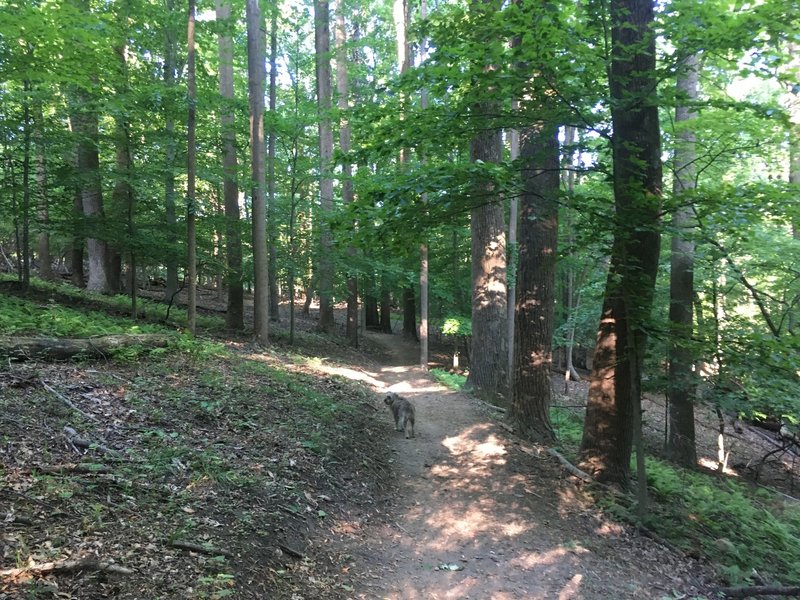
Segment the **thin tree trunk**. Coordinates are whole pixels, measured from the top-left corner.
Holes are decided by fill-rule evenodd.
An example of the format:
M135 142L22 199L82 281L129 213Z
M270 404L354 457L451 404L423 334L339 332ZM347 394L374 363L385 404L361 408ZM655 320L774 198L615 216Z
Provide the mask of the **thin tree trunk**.
M428 370L429 352L429 248L427 239L420 244L420 326L419 330L420 346L420 365L423 370ZM420 107L424 112L428 107L428 89L424 87L421 91ZM427 17L427 0L421 0L420 7L420 20L425 23ZM421 62L427 58L428 46L428 38L423 38L420 54ZM422 193L423 206L427 204L428 200L427 193Z
M336 45L336 79L338 98L338 107L340 111L340 150L345 157L350 151L351 141L351 130L347 115L349 107L348 71L346 47L347 37L344 13L345 9L343 0L338 0L336 11L335 41ZM351 347L358 347L358 285L356 275L349 272L347 280L346 337ZM352 177L352 165L346 157L342 164L342 196L345 204L351 204L354 199L354 193ZM356 252L354 247L348 246L347 253L350 262L355 259Z
M693 355L691 349L693 327L694 269L694 242L691 238L691 229L696 225L689 195L695 187L696 167L695 134L686 123L696 118L697 114L691 104L698 99L699 59L698 54L692 54L683 59L677 82L678 99L686 102L676 108L676 125L681 128L677 135L674 162L675 175L673 193L681 204L674 214L672 221L673 231L671 244L670 295L669 319L671 332L668 349L669 357L668 406L669 413L667 453L676 463L689 468L696 468L695 427L694 408L695 382L693 370Z
M227 300L226 327L239 331L244 329L244 300L242 254L240 223L239 193L237 179L237 166L233 70L234 51L232 37L229 32L232 27L230 20L231 9L230 0L216 0L216 19L225 23L225 33L219 35L218 41L220 66L219 89L225 107L220 114L223 172L223 187L225 218L225 239L227 270L226 285L228 292Z
M188 291L187 324L189 330L193 335L196 330L196 297L197 277L196 254L196 217L197 207L195 195L196 139L196 91L195 68L195 0L189 0L187 39L187 86L188 102L187 141L187 251Z
M41 102L36 102L35 109L33 135L36 152L36 179L37 209L39 228L38 240L37 240L39 263L39 275L43 280L52 281L56 279L52 269L52 259L50 251L49 216L49 205L47 184L46 157L44 129L44 118Z
M328 0L314 0L316 73L320 159L320 245L321 251L318 262L318 278L320 302L320 312L319 329L324 332L332 332L334 328L333 295L334 263L333 258L333 240L329 222L333 209L333 180L332 176L333 138L331 120L331 84L329 12Z
M73 228L72 237L70 245L70 258L71 280L72 284L79 288L84 288L86 284L84 269L84 249L83 220L83 210L82 197L80 188L76 186L73 199Z
M392 334L391 311L391 294L388 288L384 285L381 290L380 313L380 331L383 333Z
M517 350L515 341L517 297L517 282L519 270L519 254L517 234L518 226L519 200L516 196L510 199L508 234L508 242L507 261L508 265L507 286L507 348L510 397L508 402L513 403L513 390L514 386L513 379L516 375L514 363ZM513 162L519 158L520 142L519 131L512 128L509 132L510 157ZM518 110L518 101L514 100L512 104L512 110Z
M559 152L557 129L553 124L540 123L520 131L520 153L523 190L521 200L519 243L518 287L516 302L516 352L511 410L510 415L522 431L536 440L549 443L556 439L550 420L552 350L555 310L555 281L558 234Z
M280 321L279 308L279 294L277 274L277 259L278 255L277 234L275 180L276 141L276 116L277 78L277 55L278 49L277 32L278 26L277 22L278 8L277 3L270 3L270 64L269 87L269 111L271 116L269 129L267 158L268 172L267 176L268 194L267 214L268 226L269 254L268 276L269 282L269 312L271 320L276 322Z
M266 218L266 186L264 140L264 88L266 76L265 69L265 44L262 33L263 23L259 0L247 0L246 9L248 52L248 72L250 107L250 144L252 164L252 209L254 280L254 331L256 340L262 344L267 344L269 335L269 309L267 227Z
M174 165L177 152L175 134L174 105L174 89L176 85L177 51L177 33L169 22L165 26L165 45L164 68L163 76L168 100L165 104L165 132L166 142L164 184L165 216L169 249L165 258L166 272L166 282L164 294L164 300L171 303L178 291L178 248L176 199ZM175 10L174 0L166 0L166 9L169 14Z
M30 176L32 125L31 121L30 100L31 85L29 80L25 80L23 86L28 96L24 101L23 116L23 167L22 178L23 189L22 212L22 283L24 289L30 285L30 266L31 262L30 251L30 199L31 195Z
M634 411L640 410L641 392L641 367L646 345L646 331L657 272L660 241L661 180L660 137L656 96L655 54L655 35L651 28L654 16L652 0L611 0L612 54L610 81L612 103L615 215L615 234L598 335L580 454L580 466L602 482L627 487L635 421Z

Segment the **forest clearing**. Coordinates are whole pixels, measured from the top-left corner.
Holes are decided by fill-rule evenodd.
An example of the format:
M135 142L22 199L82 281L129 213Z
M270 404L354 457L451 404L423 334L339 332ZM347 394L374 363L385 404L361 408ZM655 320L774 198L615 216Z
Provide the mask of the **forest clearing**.
M800 597L800 268L800 3L781 0L440 0L275 0L0 0L0 598L548 599L696 599Z

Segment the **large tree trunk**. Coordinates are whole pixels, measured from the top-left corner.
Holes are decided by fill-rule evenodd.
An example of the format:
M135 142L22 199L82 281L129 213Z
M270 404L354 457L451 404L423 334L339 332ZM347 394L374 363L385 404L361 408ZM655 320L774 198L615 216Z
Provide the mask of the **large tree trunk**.
M558 233L559 151L556 126L548 124L538 124L520 131L520 153L523 189L520 208L519 253L516 300L515 355L511 417L518 425L520 430L533 438L546 443L552 442L555 438L549 415L551 395L552 340L554 325L554 297Z
M611 0L612 58L610 81L612 103L615 215L614 240L596 346L580 455L580 466L602 482L627 487L636 416L641 400L641 366L646 344L646 328L651 307L659 256L662 171L656 89L655 60L655 35L651 28L653 17L652 0Z
M351 130L347 115L349 107L348 75L346 45L346 30L344 13L345 9L343 0L339 0L336 12L336 28L335 32L336 50L336 78L338 98L338 107L340 111L340 147L342 154L346 156L350 152L351 140ZM346 337L351 347L358 347L358 286L355 274L349 273L347 279ZM354 193L352 177L352 166L346 158L342 164L342 196L345 204L353 203ZM355 258L356 252L355 248L351 246L347 248L347 255L351 260Z
M228 291L226 319L226 327L235 330L244 330L244 301L242 255L239 201L238 196L236 138L234 102L233 63L234 54L232 37L229 32L231 27L230 18L231 9L230 0L216 0L216 19L225 23L226 33L220 35L218 39L220 68L219 69L219 90L225 105L220 115L223 173L223 188L225 219L225 240L227 269L226 286Z
M78 90L74 93L72 112L70 116L71 127L76 139L77 149L77 174L79 182L83 214L88 219L87 230L91 232L102 228L104 215L98 145L99 141L98 117L91 94L84 90ZM86 290L105 293L111 291L108 271L109 265L109 255L107 243L98 237L88 237L87 242L89 261L89 275Z
M695 136L688 122L696 118L697 114L691 104L698 99L698 74L699 58L696 53L685 57L678 74L677 85L678 100L686 103L676 108L676 126L680 128L677 134L674 161L675 176L672 194L681 202L672 219L673 232L671 244L670 297L669 319L670 323L668 400L669 414L667 453L670 458L681 465L690 468L696 467L695 428L694 408L695 382L693 370L693 354L691 350L693 325L694 271L694 242L691 237L691 230L695 224L689 193L695 188L696 167Z
M507 301L506 280L506 243L503 205L492 184L477 186L475 203L480 205L471 212L472 258L472 352L468 384L477 395L492 403L503 402L506 395L508 379L507 375L506 324ZM502 161L502 144L498 130L490 129L475 136L471 142L471 160L495 163ZM491 114L492 107L487 104L477 108L477 115Z
M333 209L333 180L332 176L333 138L331 120L331 84L329 12L328 0L314 0L316 73L320 158L320 253L318 263L318 277L320 304L320 312L319 329L324 332L332 332L334 327L333 296L334 265L333 256L333 240L329 222Z
M473 209L471 213L472 319L472 353L467 384L480 397L492 403L506 403L508 386L507 320L506 237L503 201L492 182L477 184L473 190ZM500 163L503 158L502 135L491 120L500 109L495 101L485 101L473 105L472 117L477 133L470 143L470 158L473 163ZM493 18L493 12L499 9L499 3L494 0L473 0L469 10L477 21ZM492 68L490 64L480 65L489 72Z
M247 0L246 8L248 51L248 73L251 123L250 138L253 189L252 194L252 215L254 267L254 331L256 340L263 344L268 344L269 310L267 228L266 217L266 185L264 139L264 125L265 43L263 37L263 20L259 0Z
M391 294L388 287L383 287L381 291L380 312L380 331L383 333L392 334L391 311Z
M187 92L188 96L187 147L187 268L188 289L187 325L190 332L194 334L196 330L196 298L197 276L196 253L196 219L197 207L195 195L196 143L196 91L195 68L195 0L189 0L187 39Z
M71 275L70 279L73 285L79 288L85 287L86 283L84 269L84 249L83 218L82 197L80 187L76 186L73 199L73 209L72 213L74 222L73 225L72 238L70 244L70 265Z

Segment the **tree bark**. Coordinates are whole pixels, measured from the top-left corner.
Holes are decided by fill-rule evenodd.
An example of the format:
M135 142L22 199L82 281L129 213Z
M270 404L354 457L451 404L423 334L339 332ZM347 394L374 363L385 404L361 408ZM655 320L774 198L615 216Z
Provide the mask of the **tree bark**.
M331 121L331 76L330 53L329 5L327 0L314 0L315 28L315 47L318 117L320 160L320 253L318 263L318 277L320 304L319 330L331 333L334 328L333 295L334 272L333 249L333 240L329 222L333 209L333 180L331 172L333 165L333 137Z
M468 384L478 396L492 403L504 402L508 383L506 339L507 298L506 283L506 247L505 226L502 202L496 196L493 184L484 184L476 188L476 202L481 204L471 212L472 258L472 352ZM502 161L502 145L499 131L490 128L474 137L471 142L471 160L493 163ZM491 114L492 107L487 104L477 108L477 114Z
M696 169L695 134L687 123L696 118L697 114L691 104L698 99L699 59L698 54L690 54L682 62L677 81L677 92L679 101L684 100L686 104L677 106L675 122L680 129L677 134L674 161L674 175L673 194L681 203L673 215L672 224L669 319L670 323L670 336L668 348L669 373L668 390L668 424L667 455L674 461L687 468L696 468L695 427L694 409L695 383L693 368L693 355L691 349L693 327L694 271L694 242L691 237L691 229L696 225L690 195L695 186Z
M507 399L508 377L507 331L506 238L503 203L492 181L475 185L473 192L474 207L471 214L472 309L472 353L467 384L476 395L492 403L505 403ZM485 101L473 105L472 116L477 132L470 142L470 160L474 163L499 163L503 159L502 134L490 120L499 109L495 101ZM479 20L490 18L499 5L495 0L473 0L469 11ZM491 65L480 65L486 70L491 70Z
M11 337L0 337L0 356L8 357L18 360L25 360L35 358L42 360L60 360L69 359L76 356L105 357L115 352L137 344L148 348L165 347L171 339L168 335L154 334L147 334L135 335L121 334L84 338Z
M516 298L515 363L511 409L510 416L522 432L539 441L550 443L556 439L550 420L552 349L555 309L555 281L558 233L559 149L556 127L548 123L540 123L520 131L520 154L523 190L520 204L519 255Z
M279 308L279 296L277 262L278 255L277 234L275 182L276 136L277 59L278 45L277 35L278 23L277 25L278 7L277 3L270 3L270 63L269 86L269 104L270 122L268 138L267 160L268 170L267 176L268 194L267 213L269 256L268 269L269 303L269 314L272 321L276 322L280 321Z
M99 141L99 132L98 117L92 95L84 89L77 89L74 94L72 112L70 116L71 127L76 139L77 149L77 174L79 182L83 215L87 218L88 231L96 231L102 227L104 215L98 145ZM86 287L88 291L108 293L110 289L108 269L109 265L109 253L107 243L98 237L89 237L86 242L89 258L89 275Z
M639 410L641 398L641 366L646 344L646 333L658 264L660 237L659 223L662 170L660 156L660 136L657 106L655 64L655 36L652 30L653 10L652 0L611 0L612 54L609 82L612 103L615 216L614 240L597 339L580 455L580 467L604 483L627 487L634 432L634 411Z
M340 111L340 149L345 158L350 151L351 143L351 130L347 114L349 107L348 71L346 47L347 36L344 13L345 9L344 0L338 0L336 15L335 41L336 45L336 79L338 98L338 107ZM356 275L350 271L347 277L347 283L346 339L353 348L358 347L358 285ZM352 165L346 157L342 164L342 196L345 204L351 204L354 199L354 192L352 176ZM355 259L356 251L352 245L347 248L347 255L350 262Z
M231 9L230 0L216 0L216 19L225 23L225 33L220 34L218 40L220 66L219 71L219 90L223 100L223 109L220 114L223 173L223 188L225 219L225 241L227 270L226 285L228 293L227 300L226 325L229 329L244 330L244 297L239 198L238 199L236 136L235 124L233 68L234 53L230 19Z
M403 291L403 335L414 340L418 340L416 322L416 306L414 289L412 285L407 285Z
M381 291L380 312L380 331L383 333L392 334L391 311L391 294L388 287L383 287Z
M56 280L52 268L52 259L50 251L49 216L49 204L47 184L46 157L44 127L44 117L41 102L36 102L35 109L33 132L34 143L36 150L36 182L37 208L39 227L39 232L37 241L39 262L39 276L46 281Z
M254 279L254 331L256 340L262 344L268 344L269 318L268 260L266 210L266 187L264 137L264 123L265 45L262 33L263 29L263 21L259 0L247 0L246 9L248 49L248 72L250 107L250 142L253 186L252 195L252 211Z
M164 294L164 300L168 302L172 301L179 288L178 277L178 248L175 179L175 175L173 171L177 150L177 142L175 138L174 101L174 89L176 85L177 53L177 33L168 21L165 25L165 43L164 70L163 77L166 90L167 101L165 105L165 134L166 140L164 186L165 216L167 231L167 240L169 247L165 260L166 272L166 282ZM166 10L170 13L174 11L174 0L166 0Z
M189 0L187 39L187 84L188 106L187 134L187 198L186 202L187 226L187 272L188 286L187 327L193 335L196 330L196 298L197 276L196 253L196 217L197 207L195 195L196 145L196 91L195 68L195 0Z

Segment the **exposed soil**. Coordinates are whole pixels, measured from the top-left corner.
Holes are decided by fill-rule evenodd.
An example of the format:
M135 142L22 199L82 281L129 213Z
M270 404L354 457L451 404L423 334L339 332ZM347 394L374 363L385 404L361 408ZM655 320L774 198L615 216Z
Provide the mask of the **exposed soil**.
M492 409L468 396L443 388L417 366L419 346L400 337L367 333L368 342L382 347L386 361L366 373L377 390L395 391L415 403L417 413L416 438L408 440L393 431L388 450L400 484L382 521L357 523L339 538L358 564L368 566L369 577L360 583L356 596L365 599L554 599L657 598L700 594L712 587L709 570L604 517L544 450L518 441L501 426ZM386 428L393 429L389 410L385 412Z

